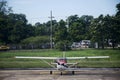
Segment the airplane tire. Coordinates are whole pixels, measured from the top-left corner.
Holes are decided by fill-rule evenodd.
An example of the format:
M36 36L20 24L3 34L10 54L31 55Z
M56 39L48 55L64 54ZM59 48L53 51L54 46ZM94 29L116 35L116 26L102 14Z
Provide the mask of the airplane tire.
M72 75L76 74L74 73L76 72L72 71Z
M62 71L61 74L62 76Z
M51 76L52 75L52 71L50 71Z

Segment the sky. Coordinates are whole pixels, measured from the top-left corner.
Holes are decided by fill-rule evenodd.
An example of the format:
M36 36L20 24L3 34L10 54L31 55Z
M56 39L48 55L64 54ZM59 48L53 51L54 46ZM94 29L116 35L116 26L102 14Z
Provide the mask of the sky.
M53 21L54 20L60 21L58 20L62 19L64 20L69 16L77 14L79 17L83 15L91 15L96 18L97 17L101 14L105 15L109 14L110 15L115 15L115 14L117 11L116 4L120 3L120 0L7 0L9 6L12 7L13 12L19 14L21 13L26 15L26 17L28 21L28 23L35 24L37 22L43 23L48 21L50 20L49 16L50 18L50 11L52 11L52 14L54 17Z

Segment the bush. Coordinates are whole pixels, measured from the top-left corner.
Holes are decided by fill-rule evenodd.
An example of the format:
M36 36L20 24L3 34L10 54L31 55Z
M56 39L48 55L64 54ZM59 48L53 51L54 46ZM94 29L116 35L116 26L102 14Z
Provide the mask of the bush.
M21 43L26 44L35 44L48 43L49 41L49 36L37 36L33 37L30 37L25 39L21 41Z
M24 45L24 49L39 49L40 48L41 49L50 48L49 41L50 43L49 38L49 36L37 36L33 37L30 37L25 39L21 41L21 45L22 43Z

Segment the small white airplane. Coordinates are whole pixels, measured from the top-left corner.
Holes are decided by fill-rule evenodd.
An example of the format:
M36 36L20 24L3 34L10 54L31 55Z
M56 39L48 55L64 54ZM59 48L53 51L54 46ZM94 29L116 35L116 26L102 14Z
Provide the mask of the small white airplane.
M65 71L72 71L72 73L73 75L75 70L76 72L77 68L70 68L78 64L78 62L74 63L67 63L67 60L73 60L86 59L95 58L93 59L98 58L109 58L109 56L95 56L81 57L64 57L66 56L60 57L29 57L19 56L15 56L15 58L20 58L33 59L38 59L42 60L47 64L54 68L56 70L57 70L61 72L61 76L62 74L62 72ZM55 60L55 63L50 63L45 60ZM50 70L50 74L52 74L52 70ZM53 65L53 64L57 66L56 67L54 66Z

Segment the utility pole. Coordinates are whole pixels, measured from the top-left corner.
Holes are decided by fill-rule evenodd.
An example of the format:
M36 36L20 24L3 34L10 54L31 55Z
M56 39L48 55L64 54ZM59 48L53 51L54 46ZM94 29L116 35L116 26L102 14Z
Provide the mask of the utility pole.
M50 17L49 18L51 19L51 23L50 34L50 40L51 50L53 48L53 44L52 37L52 18L54 18L52 15L52 10L50 13Z
M67 31L69 31L69 18L67 17L66 21L67 25L66 23Z
M65 27L69 28L69 20L67 16L66 23L67 21L67 26Z

